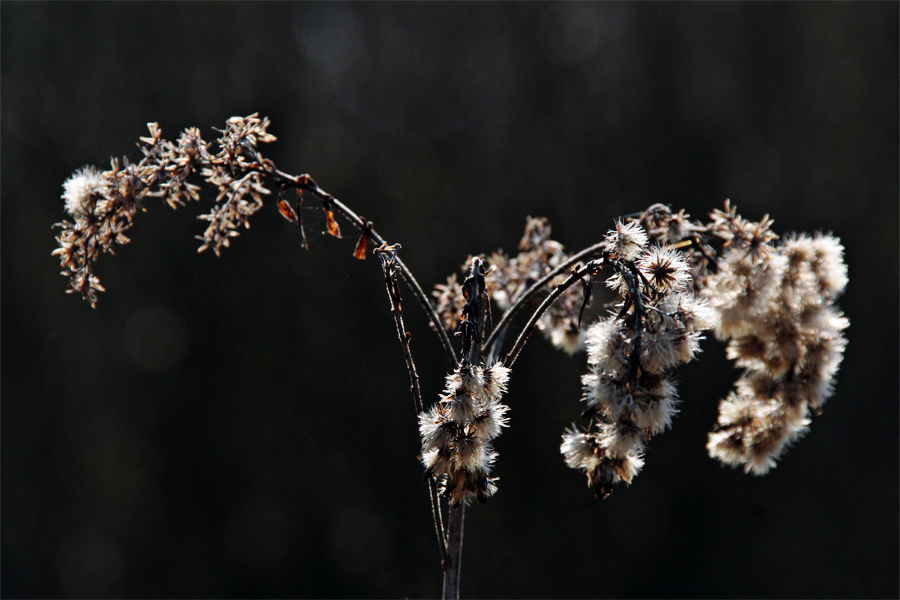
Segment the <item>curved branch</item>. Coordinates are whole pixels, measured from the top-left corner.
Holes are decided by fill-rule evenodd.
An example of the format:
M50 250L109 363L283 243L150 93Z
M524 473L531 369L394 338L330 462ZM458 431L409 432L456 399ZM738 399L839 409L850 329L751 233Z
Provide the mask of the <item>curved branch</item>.
M574 269L569 277L555 288L551 294L546 298L536 310L520 334L512 350L506 356L503 361L503 366L510 368L517 358L528 338L536 327L538 321L558 297L570 287L587 275L600 264L603 259L599 259L599 261L592 261L578 269Z
M485 351L490 351L498 336L509 324L512 319L528 300L538 293L549 281L567 270L585 257L602 250L606 242L601 242L588 247L573 255L563 263L548 272L544 277L534 284L506 310L501 319L494 328L484 344Z
M294 176L277 169L271 164L262 163L258 166L258 170L263 171L284 182L314 194L331 205L336 211L340 213L356 227L367 234L377 247L386 241L374 230L369 223L332 195L322 190L308 174ZM454 368L458 365L456 357L448 335L437 314L418 282L399 257L394 260L404 280L410 288L432 324L440 339L448 359Z

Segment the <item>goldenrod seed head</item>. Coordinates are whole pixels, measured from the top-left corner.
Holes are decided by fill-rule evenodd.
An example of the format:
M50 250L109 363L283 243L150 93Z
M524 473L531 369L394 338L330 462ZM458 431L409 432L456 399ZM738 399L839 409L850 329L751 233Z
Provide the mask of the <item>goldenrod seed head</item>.
M606 236L606 250L611 253L621 258L630 260L635 259L639 252L648 242L648 238L644 230L637 221L626 223L617 220L615 231L610 231Z
M64 192L62 197L65 201L65 207L68 213L74 218L83 217L90 215L97 200L102 194L105 187L105 181L102 173L93 166L86 166L74 173L64 182Z
M666 293L670 291L685 289L691 282L690 268L682 253L676 250L657 247L653 247L641 255L638 261L638 267L653 287L660 293Z

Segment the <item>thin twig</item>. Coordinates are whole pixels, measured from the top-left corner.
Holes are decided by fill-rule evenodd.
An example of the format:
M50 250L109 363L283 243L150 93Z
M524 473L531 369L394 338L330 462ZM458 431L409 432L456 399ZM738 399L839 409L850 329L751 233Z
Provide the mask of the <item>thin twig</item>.
M497 342L499 334L508 326L511 320L530 298L542 290L547 283L560 274L564 272L587 256L599 252L606 242L601 242L588 247L573 255L563 263L551 270L541 279L534 284L512 304L508 308L504 313L501 319L494 328L484 344L486 350L491 351L492 355L497 356L500 352L491 348Z
M341 214L361 231L366 232L373 243L377 246L385 244L385 240L372 228L370 223L362 218L332 195L321 189L309 175L294 176L277 169L268 160L250 165L252 169L267 173L274 178L314 194L324 201L328 201L331 207ZM400 258L396 258L396 263L404 280L413 292L419 303L425 311L440 339L450 364L455 368L458 363L448 335L441 323L440 319L418 282Z
M406 330L402 315L402 306L399 286L397 282L398 260L397 254L401 245L387 246L383 244L374 251L381 260L387 290L391 305L391 309L406 362L411 382L411 391L414 398L417 417L424 413L424 408L419 379L410 348L410 335ZM428 477L430 496L434 521L442 558L442 565L448 565L447 546L440 505L437 494L437 485L433 477Z
M536 326L538 321L544 313L563 292L577 282L590 273L597 265L597 261L593 261L578 269L574 269L569 277L563 282L558 285L553 291L541 304L536 310L520 334L513 348L503 360L503 366L510 368L517 358L529 336L530 336Z

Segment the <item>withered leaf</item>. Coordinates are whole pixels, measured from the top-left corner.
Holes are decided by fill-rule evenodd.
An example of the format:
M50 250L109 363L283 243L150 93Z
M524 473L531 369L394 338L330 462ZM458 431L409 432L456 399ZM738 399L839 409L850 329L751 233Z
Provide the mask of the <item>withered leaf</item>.
M366 258L366 254L367 246L369 238L366 232L364 232L359 239L354 252L354 257L360 260L364 260Z
M333 236L340 238L340 232L339 227L334 217L334 213L327 205L324 209L327 221L327 225L328 233Z
M292 222L296 223L298 222L298 218L297 214L287 201L282 199L278 203L278 207L281 214L284 218Z

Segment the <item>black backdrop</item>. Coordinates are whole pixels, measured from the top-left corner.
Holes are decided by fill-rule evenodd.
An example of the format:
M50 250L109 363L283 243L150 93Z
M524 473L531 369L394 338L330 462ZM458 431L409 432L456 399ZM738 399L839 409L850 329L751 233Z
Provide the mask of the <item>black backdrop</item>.
M707 339L701 359L678 372L683 406L672 430L651 441L644 472L601 504L559 456L560 433L578 417L583 354L569 360L535 337L518 362L510 385L511 427L498 439L500 493L467 512L462 593L478 597L897 597L898 591L898 5L894 3L512 4L38 4L2 3L2 596L409 597L439 595L441 580L406 373L376 262L352 259L354 241L322 236L321 214L309 210L312 248L301 252L298 236L270 205L221 257L196 253L197 205L173 212L152 201L137 221L132 244L98 262L107 289L96 310L63 291L50 225L62 218L61 183L77 167L130 153L148 121L159 121L167 137L197 125L209 140L232 114L268 114L279 140L265 151L290 173L311 172L320 184L376 223L428 289L459 267L468 254L515 248L527 215L548 216L556 237L572 251L597 241L615 217L663 201L699 217L729 197L749 219L771 214L777 231L833 231L846 244L851 284L841 304L850 319L849 346L834 395L802 441L764 478L722 468L705 455L705 436L737 372L724 358L722 345ZM407 294L407 317L427 399L437 397L445 370L437 341Z

